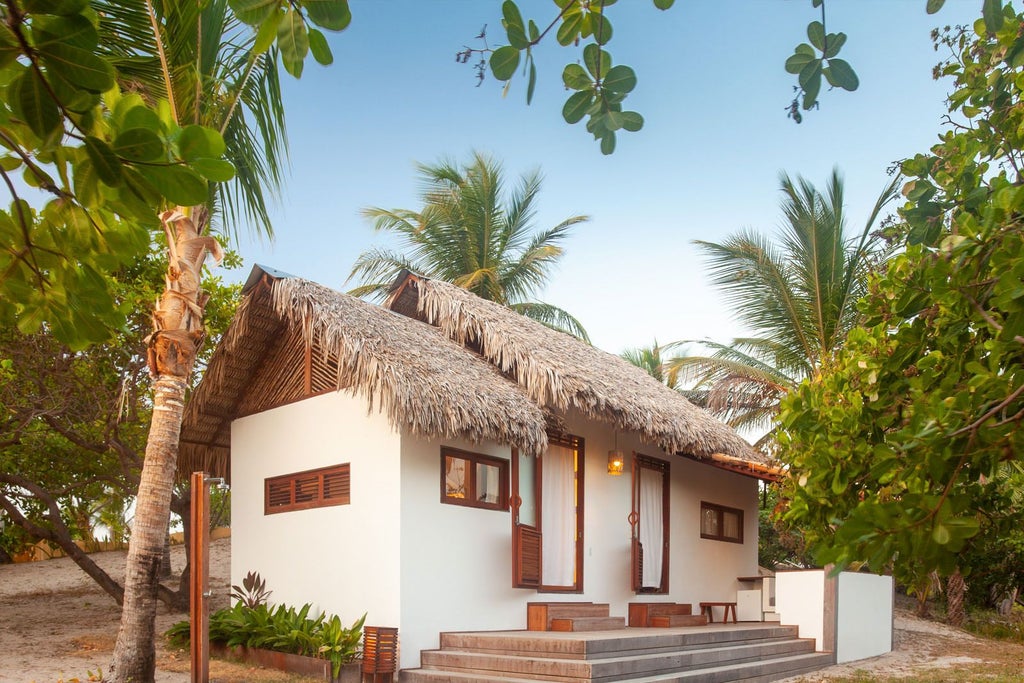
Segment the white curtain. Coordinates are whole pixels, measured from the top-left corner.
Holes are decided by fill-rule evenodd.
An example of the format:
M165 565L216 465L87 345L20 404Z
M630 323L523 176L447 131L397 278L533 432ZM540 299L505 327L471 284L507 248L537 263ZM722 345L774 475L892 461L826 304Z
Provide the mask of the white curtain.
M575 470L573 449L559 445L551 444L542 459L542 584L549 586L572 586L575 582L576 541L576 528L574 470Z
M662 580L663 548L664 544L663 511L663 473L646 467L639 467L639 540L642 546L643 554L641 585L646 588L661 588Z

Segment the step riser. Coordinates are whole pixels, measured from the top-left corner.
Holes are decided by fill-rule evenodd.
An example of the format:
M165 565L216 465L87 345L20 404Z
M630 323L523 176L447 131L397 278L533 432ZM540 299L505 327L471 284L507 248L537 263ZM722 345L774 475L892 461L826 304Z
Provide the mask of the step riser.
M799 631L793 626L767 626L737 630L670 632L645 632L643 636L631 634L627 636L597 640L576 639L570 634L557 637L530 637L526 631L503 634L442 633L440 639L441 648L476 651L505 652L509 654L523 653L528 656L543 657L550 656L580 658L615 657L640 651L651 652L691 649L703 647L736 645L777 638L794 639Z
M609 617L568 618L560 618L551 620L550 630L561 632L600 631L607 630L616 630L625 628L625 619L621 617Z
M813 642L809 640L792 640L739 647L721 648L700 651L635 657L630 659L611 661L597 660L592 662L536 659L523 657L479 654L448 651L425 651L422 655L422 666L426 668L470 672L488 671L498 675L549 680L617 681L727 663L736 663L813 652Z

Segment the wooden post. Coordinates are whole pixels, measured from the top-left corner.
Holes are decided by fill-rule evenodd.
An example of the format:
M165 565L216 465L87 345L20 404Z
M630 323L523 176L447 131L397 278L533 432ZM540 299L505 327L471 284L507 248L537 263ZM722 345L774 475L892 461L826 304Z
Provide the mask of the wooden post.
M209 517L210 493L204 472L194 472L191 476L191 523L190 556L191 573L190 582L190 627L191 683L209 683Z

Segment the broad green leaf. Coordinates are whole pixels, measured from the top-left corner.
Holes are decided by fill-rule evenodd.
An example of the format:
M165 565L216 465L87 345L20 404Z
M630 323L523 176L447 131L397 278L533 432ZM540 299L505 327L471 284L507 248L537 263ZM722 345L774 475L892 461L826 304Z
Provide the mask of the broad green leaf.
M847 39L846 33L839 32L841 33L829 34L827 37L827 49L825 53L825 58L830 59L836 56L840 51Z
M193 169L199 173L208 180L214 182L225 182L231 180L235 174L235 167L229 162L222 159L213 159L201 158L192 160L189 165Z
M528 33L530 41L533 42L539 40L540 33L538 28L535 22L531 19L528 23Z
M279 0L228 0L229 7L231 8L239 20L246 24L253 26L259 25L271 17L278 8Z
M613 131L621 129L623 127L624 119L622 113L617 111L608 111L604 118L605 125L609 130Z
M122 165L109 145L104 141L93 136L86 136L85 141L85 149L96 173L100 180L111 186L119 186L122 181Z
M282 62L287 72L296 78L300 78L303 68L303 64L309 48L307 29L300 13L291 8L281 19L278 25L278 31L277 44L281 54Z
M208 190L207 183L194 171L186 167L178 165L151 165L137 167L139 172L165 197L174 204L185 206L192 206L204 203L208 200Z
M67 16L79 14L88 6L88 0L24 0L20 4L25 12L32 14L43 14Z
M662 10L666 10L670 9L673 5L675 0L654 0L654 4L657 9Z
M807 88L807 84L813 80L820 80L822 62L819 58L806 64L800 73L798 79L800 86L806 90Z
M589 90L584 90L572 94L567 100L563 108L562 114L565 121L570 124L578 123L582 119L593 100L593 92Z
M621 113L623 118L622 127L623 129L630 132L637 132L643 127L644 119L638 112L632 111L626 111Z
M528 47L530 41L527 39L525 26L519 9L516 3L512 0L506 0L502 5L503 23L510 45L515 48L520 49L524 49Z
M527 92L527 104L531 105L536 83L536 68L532 57L529 58L529 74Z
M848 91L855 91L859 86L859 80L852 68L846 61L839 59L830 59L828 69L828 81L834 86L842 88Z
M985 25L987 31L992 34L996 33L1002 28L1004 19L1002 8L1002 0L984 0L982 11Z
M610 155L614 152L616 144L616 138L614 132L609 132L601 138L600 148L603 155Z
M933 14L939 11L943 6L946 0L927 0L926 11L929 14Z
M602 13L592 13L589 15L591 18L591 28L596 42L600 45L606 45L612 39L613 31L611 21Z
M329 65L333 63L333 55L325 36L322 32L316 29L310 29L308 34L310 51L317 62L322 65Z
M70 45L55 43L40 49L40 57L45 67L57 73L73 85L90 92L101 93L113 88L115 72L111 64L89 51Z
M792 74L799 74L808 63L815 59L815 55L797 51L786 60L785 65L785 70Z
M814 21L807 25L807 32L808 38L811 44L820 51L824 51L825 45L825 33L823 24L818 21Z
M120 157L133 161L154 161L163 159L166 150L163 140L154 132L147 128L134 128L123 131L113 141L113 152Z
M630 67L623 65L617 65L609 70L603 81L603 88L615 93L626 93L630 92L635 88L637 81L634 71Z
M97 205L101 197L99 189L99 179L89 159L83 159L76 164L73 170L73 184L76 196L79 202L88 209Z
M574 90L581 90L593 87L593 82L586 72L579 64L572 63L566 65L562 73L563 82L567 88Z
M0 169L7 172L11 172L20 167L23 162L21 158L13 155L5 155L0 158Z
M575 41L583 27L583 18L582 14L577 13L565 14L556 34L557 41L563 46L567 46L571 44Z
M177 143L178 152L181 158L187 161L192 161L199 158L219 158L225 154L226 145L222 136L215 129L197 125L189 125L182 130Z
M254 54L262 54L268 51L272 46L277 36L277 27L281 18L275 14L271 14L267 19L260 24L252 49Z
M164 132L164 125L157 113L148 107L140 104L132 107L125 112L120 125L123 129L140 128L148 129L159 135Z
M342 31L348 27L352 18L348 0L300 0L301 6L306 9L307 17L317 26L334 31Z
M520 51L514 47L508 46L503 46L494 51L491 56L489 64L493 74L499 81L507 81L513 76L520 62Z
M945 545L949 543L951 539L951 535L948 528L942 524L937 524L932 531L932 539L939 545Z
M96 29L88 19L80 14L70 16L41 16L35 19L33 26L33 34L36 49L55 43L63 43L91 51L98 45L98 34Z
M802 106L804 110L808 110L813 107L817 100L818 93L820 92L821 80L821 69L819 62L818 67L811 77L802 86L804 90L804 96Z
M607 74L611 67L611 55L605 50L592 42L585 47L583 52L584 64L595 80Z
M516 3L512 0L505 0L502 5L502 10L503 18L507 28L509 26L513 26L524 27L524 22L521 13Z
M9 84L7 94L14 113L22 119L36 135L43 138L59 128L62 119L59 110L45 87L34 70L27 69Z
M56 72L51 70L48 74L48 82L58 101L62 102L65 109L81 114L89 111L99 103L100 94L77 88ZM80 119L79 124L85 124Z

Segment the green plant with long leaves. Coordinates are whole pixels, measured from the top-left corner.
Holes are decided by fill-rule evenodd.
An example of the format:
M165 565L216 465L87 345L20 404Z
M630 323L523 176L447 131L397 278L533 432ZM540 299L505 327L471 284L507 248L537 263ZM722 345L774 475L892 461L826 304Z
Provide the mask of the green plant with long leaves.
M835 169L821 192L805 179L781 175L783 221L776 239L752 230L744 230L721 243L696 242L708 258L711 281L723 294L736 319L754 333L726 344L702 341L712 354L676 356L666 366L705 393L704 406L734 426L768 429L767 445L780 399L806 378L815 376L839 348L860 317L856 304L865 290L868 275L883 255L873 231L882 208L896 196L896 181L890 182L879 196L861 231L851 235L848 230L842 177Z
M417 166L423 188L421 195L423 206L421 210L368 208L362 214L373 221L376 230L394 235L401 241L400 250L376 248L361 253L348 276L362 283L350 290L351 295L384 298L400 272L407 270L420 275L447 281L544 324L587 341L587 335L580 322L561 308L532 299L536 292L546 284L564 252L561 245L573 227L589 219L581 215L568 218L549 228L536 231L533 226L537 198L541 188L541 174L536 171L523 176L516 188L507 193L503 165L480 153L474 153L468 164L460 165L450 161Z

